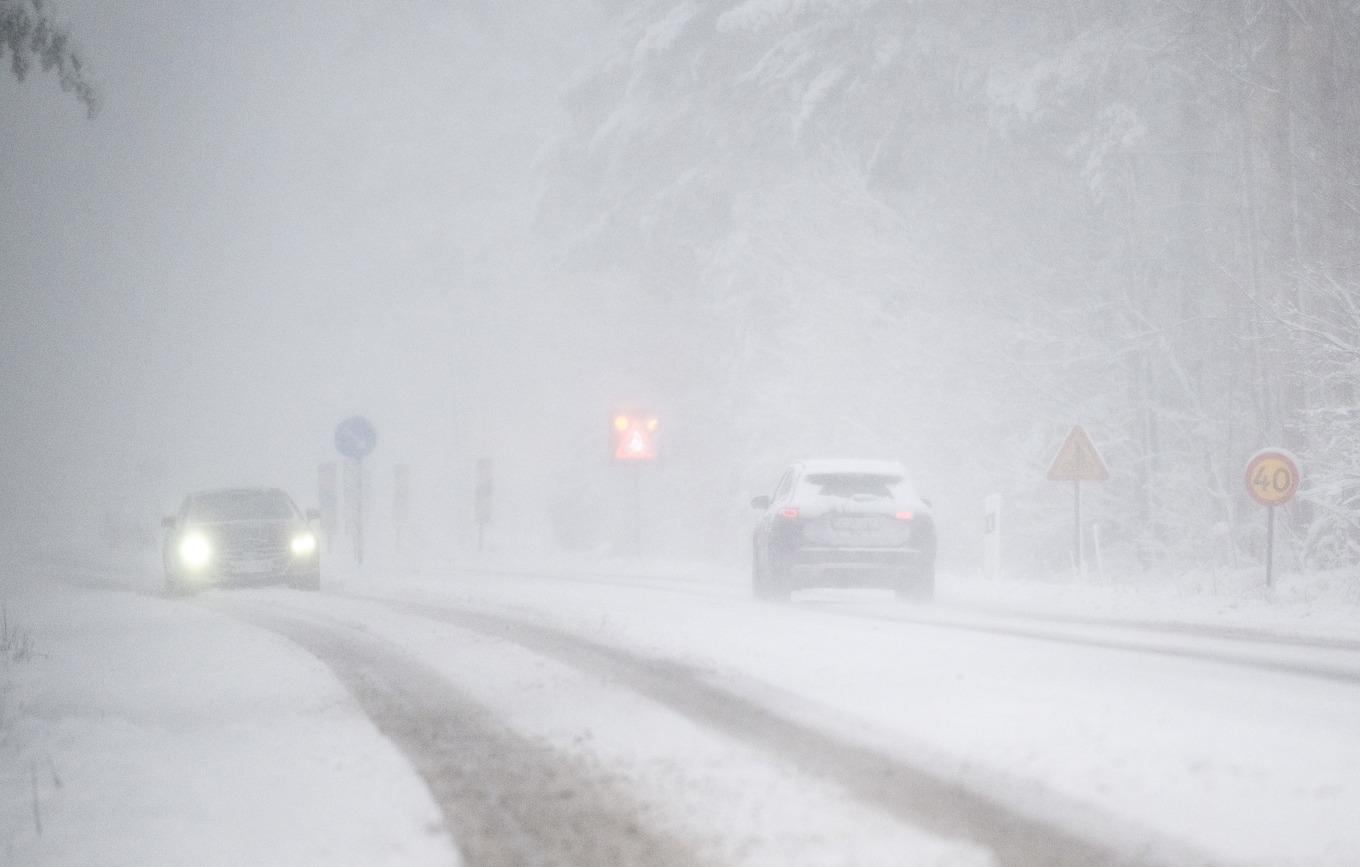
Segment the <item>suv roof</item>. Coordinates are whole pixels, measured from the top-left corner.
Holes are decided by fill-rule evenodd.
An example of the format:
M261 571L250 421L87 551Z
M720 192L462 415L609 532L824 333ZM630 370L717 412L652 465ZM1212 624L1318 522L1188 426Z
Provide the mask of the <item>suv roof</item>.
M904 465L895 461L855 459L809 459L796 462L806 474L843 474L896 476L906 479L908 475Z

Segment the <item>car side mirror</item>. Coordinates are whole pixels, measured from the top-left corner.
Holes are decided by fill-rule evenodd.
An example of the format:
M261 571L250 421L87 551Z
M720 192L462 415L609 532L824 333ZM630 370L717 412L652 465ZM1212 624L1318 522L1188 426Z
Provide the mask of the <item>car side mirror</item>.
M315 508L308 508L305 513L306 519L309 521L319 521L321 516L319 510Z
M753 509L762 510L766 509L770 506L771 500L770 496L766 495L762 495L753 498L750 502L750 507Z
M176 518L172 516L168 516L163 518L162 518L160 523L162 528L169 529L175 529L177 522Z

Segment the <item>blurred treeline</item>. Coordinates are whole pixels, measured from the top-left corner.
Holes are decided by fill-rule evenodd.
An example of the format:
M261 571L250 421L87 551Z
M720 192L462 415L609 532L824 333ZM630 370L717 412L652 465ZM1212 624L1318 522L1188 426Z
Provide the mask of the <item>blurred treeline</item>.
M1104 451L1113 479L1087 487L1090 517L1101 524L1108 557L1143 569L1246 565L1258 557L1265 515L1246 498L1242 477L1247 456L1266 444L1292 448L1305 467L1302 497L1281 514L1291 565L1320 568L1360 561L1360 6L1338 0L1207 0L1200 2L923 0L652 0L604 3L619 27L613 50L565 86L570 133L543 158L549 186L539 211L563 284L558 316L583 324L572 336L606 339L630 365L602 363L595 373L663 403L682 424L671 443L678 491L728 493L715 524L783 460L803 454L872 454L906 458L963 542L976 538L983 494L1006 493L1008 544L1016 571L1067 563L1071 488L1044 481L1044 469L1071 423L1084 424Z

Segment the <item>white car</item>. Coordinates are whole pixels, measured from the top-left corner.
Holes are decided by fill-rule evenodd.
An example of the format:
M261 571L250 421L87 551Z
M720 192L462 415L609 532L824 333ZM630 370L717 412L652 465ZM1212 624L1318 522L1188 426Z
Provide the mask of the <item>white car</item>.
M804 460L788 466L771 495L753 498L750 506L763 511L753 537L753 592L758 598L788 600L794 590L816 587L888 587L904 598L928 600L934 596L936 537L934 518L928 502L917 495L903 466L898 462L859 460Z

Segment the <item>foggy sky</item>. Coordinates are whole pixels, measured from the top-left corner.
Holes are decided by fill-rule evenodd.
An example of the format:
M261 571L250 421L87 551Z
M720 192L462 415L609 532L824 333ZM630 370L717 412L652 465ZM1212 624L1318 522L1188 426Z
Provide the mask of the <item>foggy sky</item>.
M387 461L411 460L445 476L467 455L471 414L489 415L498 398L482 370L503 341L495 327L510 317L503 298L520 264L504 255L533 218L533 161L557 129L560 71L590 44L592 18L568 3L544 17L431 1L244 4L155 0L67 0L59 7L102 91L104 108L94 121L51 78L36 72L24 83L0 78L0 239L0 477L0 504L11 518L92 520L101 510L162 511L187 489L218 484L283 482L310 503L315 460L329 456L332 425L345 415L362 411L377 420Z

